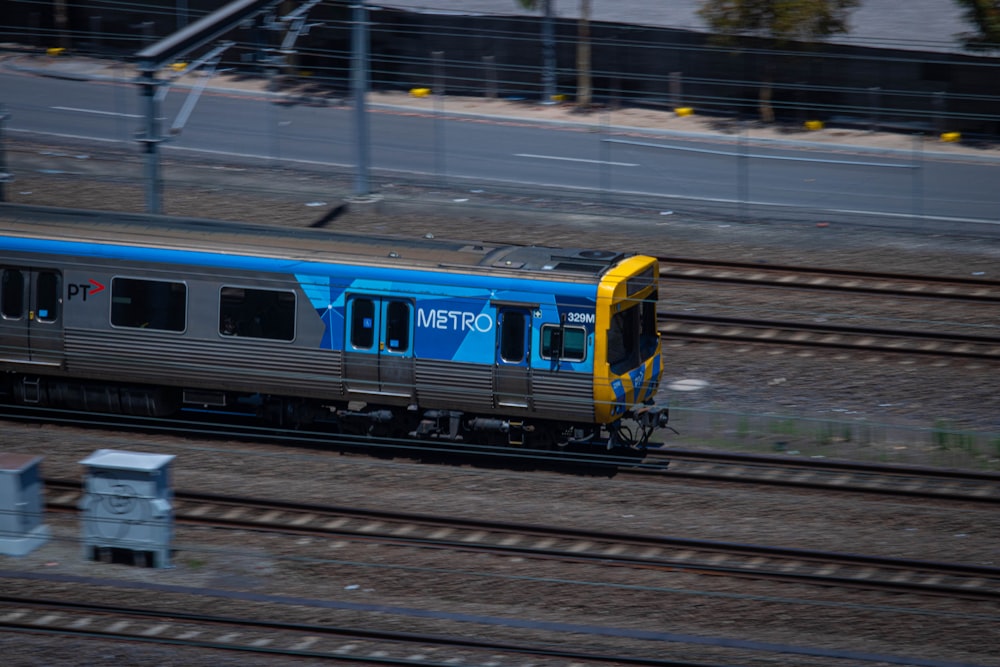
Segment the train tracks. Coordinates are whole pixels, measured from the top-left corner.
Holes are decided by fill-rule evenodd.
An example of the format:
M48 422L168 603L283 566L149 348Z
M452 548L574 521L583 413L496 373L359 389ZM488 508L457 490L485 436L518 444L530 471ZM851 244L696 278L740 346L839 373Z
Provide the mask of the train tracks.
M1000 304L1000 281L974 277L957 277L941 278L885 272L868 272L797 266L785 266L755 263L727 262L671 257L658 257L662 279L731 284L749 286L762 286L884 296L955 300Z
M807 459L793 460L783 457L729 452L663 448L649 451L644 466L621 469L620 474L632 476L649 476L722 482L767 485L917 498L928 498L985 504L1000 504L1000 474L987 472L963 471L915 466L895 466L856 462Z
M327 624L294 623L256 618L187 613L171 610L115 606L30 597L3 595L0 599L0 629L38 634L67 635L105 640L151 642L170 645L244 652L260 656L332 659L361 664L441 666L454 664L512 666L524 664L525 659L536 665L606 664L679 666L675 661L559 649L555 647L414 632L395 632ZM60 585L87 584L86 580L64 581Z
M791 346L801 348L822 348L862 352L895 353L924 356L930 355L955 358L1000 361L1000 337L976 336L942 332L893 330L883 328L843 326L784 321L780 322L754 319L662 312L658 314L659 330L668 340L713 341Z
M638 568L792 582L805 584L945 596L949 598L1000 601L1000 568L950 563L943 563L680 538L604 532L493 521L480 521L405 513L182 492L173 499L176 522L225 529L290 533L320 538L370 542L406 547L455 550L507 557L544 559L592 565ZM56 480L47 482L49 511L75 512L81 501L78 484Z
M1000 335L974 335L942 331L926 331L794 321L780 321L743 317L733 317L661 311L659 329L666 338L676 340L709 341L779 345L803 348L823 348L859 352L875 352L992 361L1000 360ZM978 308L1000 304L1000 281L975 278L935 278L911 275L697 260L681 258L660 257L661 279L758 288L820 291L831 295L929 299L939 304L945 302L965 302Z

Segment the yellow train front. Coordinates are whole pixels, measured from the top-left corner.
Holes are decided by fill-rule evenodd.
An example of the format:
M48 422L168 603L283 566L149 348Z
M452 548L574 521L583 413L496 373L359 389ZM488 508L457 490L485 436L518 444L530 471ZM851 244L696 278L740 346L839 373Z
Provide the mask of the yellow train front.
M645 450L650 437L656 429L668 425L669 411L665 405L656 405L655 398L663 370L657 315L659 267L655 258L637 255L625 259L603 277L598 288L595 330L604 334L596 337L593 367L595 422L605 425L608 431L607 447L612 450L625 449L638 454Z

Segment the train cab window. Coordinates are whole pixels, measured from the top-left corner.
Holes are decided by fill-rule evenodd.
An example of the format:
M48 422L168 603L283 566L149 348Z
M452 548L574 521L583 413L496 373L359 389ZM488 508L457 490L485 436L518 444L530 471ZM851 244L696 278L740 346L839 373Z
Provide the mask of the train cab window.
M640 328L639 332L640 340L640 352L642 359L647 359L652 356L656 349L658 341L657 316L657 310L658 296L656 290L640 304Z
M39 321L46 322L52 322L58 320L60 308L59 296L61 291L59 275L51 271L42 271L37 274L35 287L36 301L36 316Z
M580 327L570 327L554 325L544 325L541 329L541 357L548 359L562 359L570 361L582 361L586 358L587 338L586 328ZM561 328L562 334L558 333Z
M523 361L525 357L525 343L526 317L524 313L513 311L503 313L500 336L500 356L506 362L516 363Z
M220 294L219 325L219 333L224 336L233 336L290 341L294 339L296 310L296 296L294 292L279 290L269 290L227 286L222 286Z
M13 269L5 269L2 273L2 285L0 285L0 313L6 319L20 319L24 313L24 276L21 271Z
M186 304L187 288L184 283L177 282L116 277L112 279L111 294L111 322L113 326L180 332L186 329Z
M608 332L607 351L607 360L611 367L611 372L615 374L622 374L638 366L640 358L639 351L640 306L631 306L613 315Z

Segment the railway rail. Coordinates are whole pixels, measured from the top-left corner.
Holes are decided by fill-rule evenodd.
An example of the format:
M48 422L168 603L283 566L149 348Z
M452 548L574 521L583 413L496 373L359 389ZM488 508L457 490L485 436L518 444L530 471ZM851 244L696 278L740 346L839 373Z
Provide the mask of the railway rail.
M670 312L662 312L658 314L658 330L667 339L779 345L803 348L823 348L864 352L876 352L995 361L1000 361L1000 337L980 336L941 332L903 330L784 321L775 321Z
M653 476L793 487L906 497L925 498L987 504L1000 504L1000 474L995 473L913 466L904 466L833 460L801 459L756 454L663 447L649 451L644 465L622 468L619 473L631 476Z
M1000 360L1000 336L967 334L939 331L900 330L865 326L845 326L822 323L730 317L676 312L661 312L659 329L668 339L751 343L873 352L883 352L983 360ZM786 266L659 256L661 278L665 283L671 280L750 287L764 287L787 290L809 290L854 296L861 294L876 297L930 299L938 301L965 302L978 306L1000 304L1000 281L974 277L939 277L879 272L868 272L801 266Z
M939 277L881 272L868 272L814 267L773 265L759 263L731 262L662 256L658 258L660 266L660 276L665 279L756 286L765 286L833 292L955 300L1000 304L1000 281L974 277Z
M245 652L258 655L340 660L361 664L442 666L460 664L521 665L527 658L534 665L602 664L643 665L668 667L687 664L667 659L635 658L616 654L563 650L557 647L471 639L463 637L369 629L179 612L175 610L135 608L4 595L0 599L0 630L72 636L107 640L141 642Z
M805 584L943 596L958 599L998 601L1000 597L1000 568L967 564L935 562L692 539L604 532L507 522L481 521L436 516L178 491L173 501L176 522L219 528L301 534L324 538L387 543L400 546L467 551L514 557L547 559L595 565L654 569L782 581ZM47 480L49 511L76 512L82 492L77 482Z

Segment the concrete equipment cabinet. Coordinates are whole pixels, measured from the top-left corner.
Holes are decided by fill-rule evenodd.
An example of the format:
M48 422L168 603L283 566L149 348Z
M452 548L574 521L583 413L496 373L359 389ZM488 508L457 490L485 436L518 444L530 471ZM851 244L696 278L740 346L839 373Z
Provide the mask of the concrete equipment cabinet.
M15 453L0 453L0 555L23 556L45 543L51 535L49 528L42 523L44 510L42 483L39 466L42 457Z
M162 568L169 567L173 529L173 513L170 465L175 456L103 449L79 462L86 467L83 496L80 502L84 559L121 562Z

